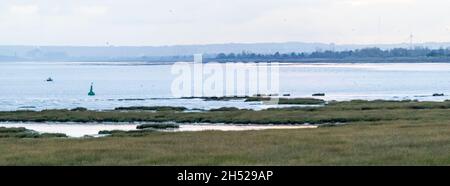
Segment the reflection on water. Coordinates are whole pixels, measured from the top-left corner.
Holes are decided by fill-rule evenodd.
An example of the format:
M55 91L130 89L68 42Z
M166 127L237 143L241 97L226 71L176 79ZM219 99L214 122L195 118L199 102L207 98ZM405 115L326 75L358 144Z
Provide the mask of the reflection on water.
M105 123L101 124L97 123L85 123L81 124L77 123L33 123L29 122L25 123L17 123L1 122L0 127L24 127L28 129L43 133L63 133L71 137L82 137L86 135L93 136L99 136L97 132L104 130L122 130L126 131L131 130L136 130L137 124L113 123ZM181 124L180 128L171 130L162 130L169 132L196 131L216 130L225 131L233 131L254 130L277 129L290 129L311 128L315 128L318 126L310 125L241 125L219 124Z

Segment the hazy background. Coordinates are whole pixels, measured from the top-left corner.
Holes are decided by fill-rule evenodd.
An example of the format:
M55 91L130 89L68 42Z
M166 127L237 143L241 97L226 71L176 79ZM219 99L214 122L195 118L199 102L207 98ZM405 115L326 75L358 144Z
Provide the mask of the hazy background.
M71 1L51 0L1 0L0 5L0 45L86 45L90 46L125 45L141 46L226 43L281 42L291 41L347 44L408 43L410 34L414 35L413 39L415 43L432 41L439 42L450 41L450 11L449 13L450 1L444 0L282 0L121 0L75 0Z

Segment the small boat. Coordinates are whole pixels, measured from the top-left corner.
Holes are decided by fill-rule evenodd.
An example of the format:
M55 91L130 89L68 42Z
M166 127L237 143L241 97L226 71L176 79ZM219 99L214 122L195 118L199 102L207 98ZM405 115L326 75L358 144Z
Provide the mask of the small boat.
M47 79L45 80L48 82L52 82L54 80L50 77Z
M95 96L95 93L93 91L93 83L91 83L90 92L89 90L88 96Z

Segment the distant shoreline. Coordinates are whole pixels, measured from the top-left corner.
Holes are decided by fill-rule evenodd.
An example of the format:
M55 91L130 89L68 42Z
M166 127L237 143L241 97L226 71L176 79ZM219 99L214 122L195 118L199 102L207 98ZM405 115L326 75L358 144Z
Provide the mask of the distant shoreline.
M243 63L253 62L257 63L260 62L264 62L295 63L450 63L450 57L434 57L412 58L403 57L399 58L345 58L341 59L323 58L294 59L238 59L232 60L226 59L204 58L204 63L228 63L245 62ZM87 63L92 62L96 62L100 63L105 62L115 62L119 63L123 62L136 63L143 63L148 64L161 65L172 64L178 62L191 62L194 60L188 58L181 60L170 60L172 59L161 60L157 59L153 60L129 59L123 60L100 60L102 59L94 60L30 60L1 60L0 58L0 63L7 62L67 62L85 62Z
M278 60L274 59L260 60L244 60L246 59L238 60L219 60L215 59L211 60L207 60L207 62L219 62L223 63L230 62L269 62L292 63L450 63L450 58L445 57L441 58L434 58L354 58L334 59L326 58L304 59L292 59Z

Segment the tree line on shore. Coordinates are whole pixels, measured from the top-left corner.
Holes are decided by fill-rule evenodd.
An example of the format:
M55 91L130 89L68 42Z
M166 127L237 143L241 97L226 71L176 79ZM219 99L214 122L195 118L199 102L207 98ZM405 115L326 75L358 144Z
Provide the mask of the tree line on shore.
M319 58L328 59L334 59L357 58L398 58L407 57L411 58L430 57L450 57L450 48L431 49L419 47L412 49L401 48L387 49L384 50L379 48L374 47L372 48L366 48L353 50L337 51L328 50L324 51L317 51L309 53L304 52L300 52L282 53L277 52L270 54L253 53L253 52L244 51L240 53L219 53L215 59L220 60L257 60L280 59L321 59Z

